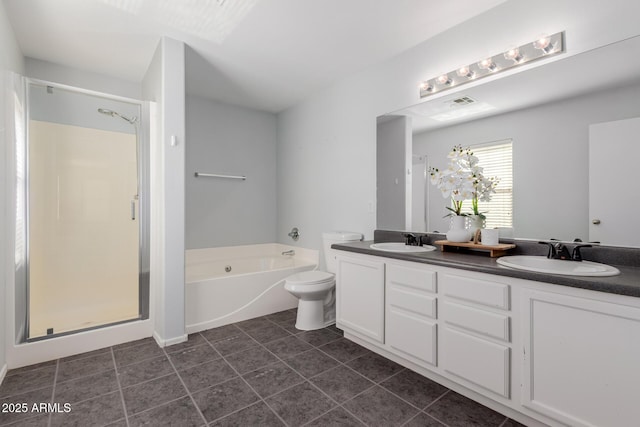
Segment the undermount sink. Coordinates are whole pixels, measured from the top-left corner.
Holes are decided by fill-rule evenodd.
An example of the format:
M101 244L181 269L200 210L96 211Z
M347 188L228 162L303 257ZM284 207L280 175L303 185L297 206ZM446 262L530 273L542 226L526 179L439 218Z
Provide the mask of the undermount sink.
M621 273L617 268L604 264L587 261L570 261L566 260L550 259L544 256L536 256L516 255L514 256L505 256L497 259L497 263L505 267L520 270L561 275L582 276L613 276Z
M435 246L428 245L418 246L407 245L403 243L399 242L388 242L384 243L375 243L370 245L371 250L372 249L389 252L404 253L414 253L427 252L436 250Z

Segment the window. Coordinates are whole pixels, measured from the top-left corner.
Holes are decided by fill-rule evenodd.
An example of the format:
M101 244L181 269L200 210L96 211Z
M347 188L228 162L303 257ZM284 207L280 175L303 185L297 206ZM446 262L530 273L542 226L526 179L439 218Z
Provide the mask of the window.
M474 155L478 157L479 161L479 165L483 167L483 174L487 177L499 177L499 182L496 188L496 192L492 196L489 202L479 202L479 211L486 215L486 228L513 228L513 178L512 155L512 140L508 139L479 145L471 146Z

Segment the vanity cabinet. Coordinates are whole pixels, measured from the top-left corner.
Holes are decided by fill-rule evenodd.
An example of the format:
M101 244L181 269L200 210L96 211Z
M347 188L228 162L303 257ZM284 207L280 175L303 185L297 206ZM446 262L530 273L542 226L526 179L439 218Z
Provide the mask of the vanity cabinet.
M418 265L401 265L390 263L386 264L385 292L386 297L385 308L385 334L387 346L409 360L419 365L437 366L437 277L436 272L429 268Z
M640 308L637 304L627 305L622 301L612 302L568 294L564 292L548 292L535 289L524 289L522 293L522 311L523 317L522 404L526 407L572 426L630 426L640 424ZM637 298L632 298L629 302L636 303Z
M349 252L338 254L337 299L337 322L345 337L512 418L530 426L640 426L640 298L619 295L504 276Z
M384 293L385 263L373 257L352 257L338 256L337 261L336 312L336 322L338 327L355 332L362 337L373 342L384 343Z

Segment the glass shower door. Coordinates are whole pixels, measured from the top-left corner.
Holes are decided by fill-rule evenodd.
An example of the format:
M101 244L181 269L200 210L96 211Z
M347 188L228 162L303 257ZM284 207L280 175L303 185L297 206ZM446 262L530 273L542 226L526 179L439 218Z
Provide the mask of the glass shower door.
M122 116L100 114L95 106L104 105L104 99L85 94L32 84L29 89L28 160L28 339L61 334L139 318L139 221L137 209L138 187L138 151L136 123L121 121ZM47 111L47 105L60 109L68 109L66 113ZM128 105L114 108L133 108Z

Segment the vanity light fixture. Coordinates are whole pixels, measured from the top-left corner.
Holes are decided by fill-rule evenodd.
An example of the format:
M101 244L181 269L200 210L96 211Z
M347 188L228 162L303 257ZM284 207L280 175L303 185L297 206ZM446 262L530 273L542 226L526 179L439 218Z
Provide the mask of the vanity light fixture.
M504 52L481 60L475 63L457 68L458 69L421 82L419 87L420 99L438 92L491 75L541 59L565 52L564 39L564 32L559 32L549 36L542 36L532 42L517 47L513 47Z

